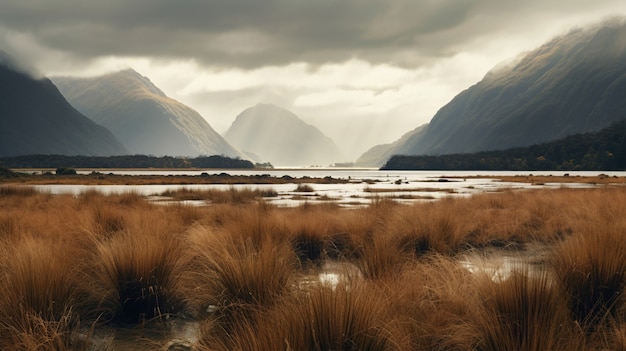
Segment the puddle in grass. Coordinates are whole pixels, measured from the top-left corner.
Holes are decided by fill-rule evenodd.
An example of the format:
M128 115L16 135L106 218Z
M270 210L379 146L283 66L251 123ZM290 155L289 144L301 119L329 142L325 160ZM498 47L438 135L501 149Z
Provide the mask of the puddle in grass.
M511 276L514 272L522 272L531 275L540 275L550 271L547 262L549 251L549 247L544 244L528 244L521 250L515 249L493 248L469 251L459 255L458 262L469 271L473 273L483 273L488 275L495 281L504 280Z
M320 283L331 287L335 287L340 284L345 283L362 278L362 274L358 267L351 263L343 261L325 261L320 267L313 269L300 280L298 286L302 288Z
M163 322L150 322L143 326L112 327L114 326L98 327L91 338L96 346L95 350L117 351L180 350L191 350L200 337L200 322L174 318ZM497 248L477 249L460 254L457 258L458 262L470 272L479 274L483 273L488 275L495 281L507 279L514 271L521 271L536 275L548 271L546 260L549 250L548 246L539 244L529 244L522 250ZM299 280L298 287L305 289L316 284L323 284L332 287L355 280L362 279L362 274L357 266L349 262L341 261L326 261L320 266L312 269Z
M97 327L91 339L93 340L96 350L119 351L164 350L168 350L168 347L179 346L176 350L183 350L187 349L191 350L191 345L198 341L200 334L199 322L180 319L173 319L163 322L150 322L143 325L118 326L116 327L111 326Z
M106 326L98 327L90 338L95 346L94 350L119 351L177 350L193 350L193 345L200 339L200 322L175 318L163 322L153 321L143 325L115 326ZM347 262L327 261L317 268L313 269L300 280L298 286L302 288L319 283L334 287L344 282L360 278L361 274L358 268L353 264Z

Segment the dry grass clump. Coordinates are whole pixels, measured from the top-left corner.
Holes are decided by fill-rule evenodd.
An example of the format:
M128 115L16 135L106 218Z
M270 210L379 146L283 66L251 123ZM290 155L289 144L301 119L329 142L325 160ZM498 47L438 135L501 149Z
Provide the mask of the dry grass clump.
M1 269L3 285L11 288L4 292L2 312L9 312L13 308L23 308L44 316L48 316L52 319L59 319L73 302L75 281L73 279L75 271L71 257L63 257L56 254L54 250L61 250L59 246L43 240L29 237L25 237L16 242L3 243Z
M626 305L626 300L624 296L626 284L626 243L624 235L626 228L626 223L620 216L607 223L591 226L558 244L553 255L552 263L557 280L563 287L569 299L572 317L588 329L593 329L608 320L616 320L623 321L623 309Z
M389 302L390 313L396 316L400 323L395 326L402 329L401 334L407 335L409 344L409 350L473 350L479 339L475 330L470 323L471 316L476 313L475 306L477 302L476 277L458 264L453 258L440 255L429 255L412 266L405 266L398 279L388 280L381 286Z
M294 191L294 192L298 192L311 193L315 192L315 190L312 185L303 183L301 183L297 185L295 190Z
M279 194L273 189L256 189L248 188L238 189L232 186L227 189L229 190L209 189L200 189L182 188L174 190L169 190L162 193L161 196L170 197L177 201L192 200L200 200L209 201L215 204L242 204L249 203L255 200L270 197L275 197Z
M315 284L302 291L297 292L282 300L270 310L264 311L262 315L258 315L254 323L244 323L229 334L213 339L202 339L201 346L214 350L386 350L400 350L404 336L392 334L402 330L394 327L395 319L388 308L388 301L379 289L373 286L353 282L347 285L330 286L323 284Z
M375 233L369 237L359 241L356 248L359 254L356 259L356 263L365 278L374 280L395 277L401 273L407 264L411 263L414 256L410 253L404 250L402 243L398 242L395 237L380 233Z
M93 306L82 306L84 310L98 311L102 319L130 323L136 323L164 317L181 312L183 307L181 298L176 295L179 261L182 256L180 239L172 235L155 235L149 232L123 232L111 237L97 242L93 259L93 264L87 267L85 275L87 286L83 284Z
M102 346L94 345L89 339L91 330L87 330L83 333L78 329L79 325L76 319L74 312L70 310L58 320L52 320L45 318L38 314L24 310L22 313L23 324L18 327L12 326L2 326L4 335L0 340L0 347L4 350L45 351L89 351L106 350L106 346Z
M182 277L187 294L186 299L194 314L202 318L208 317L214 320L217 328L228 330L241 319L251 318L257 308L270 306L292 288L294 275L297 263L294 253L288 245L274 242L270 237L257 243L251 237L233 236L223 232L216 232L200 226L190 230L187 243L190 249L190 255L187 259L187 267L194 267Z
M452 254L458 251L467 240L468 232L463 230L463 221L467 215L458 210L457 200L451 199L443 199L441 203L430 203L417 207L403 208L392 215L388 232L402 242L405 249L419 256L430 251L445 254Z
M4 185L0 187L0 197L27 197L37 195L38 193L33 187L25 186L18 186Z
M301 206L297 208L283 210L282 221L284 227L287 233L287 237L302 264L305 265L310 264L319 265L325 260L330 258L337 259L343 255L347 254L350 238L341 225L340 217L344 214L332 205L311 205Z
M387 307L387 299L379 290L372 286L363 284L352 283L348 285L329 286L324 284L318 284L309 289L294 296L292 301L287 302L276 311L275 321L277 325L270 328L278 333L284 333L281 339L294 350L392 350L396 348L394 337L391 333L394 318Z
M216 221L215 217L213 220L214 226L227 236L231 236L238 242L250 241L254 247L259 248L266 244L268 240L278 243L286 243L288 239L288 230L285 223L285 218L275 207L263 205L249 206L229 206L218 209L220 218Z
M5 288L0 303L0 348L4 349L43 350L66 350L76 337L75 330L80 324L80 317L73 307L80 300L76 290L76 270L71 257L61 256L56 253L63 248L47 241L26 236L15 242L2 242L0 270L0 281Z
M566 300L562 293L547 274L530 276L527 272L521 271L502 281L483 280L485 285L478 288L482 296L482 307L478 311L473 321L480 336L480 343L476 349L487 351L492 350L517 350L524 351L561 350L566 351L582 349L582 339L575 325L569 317Z

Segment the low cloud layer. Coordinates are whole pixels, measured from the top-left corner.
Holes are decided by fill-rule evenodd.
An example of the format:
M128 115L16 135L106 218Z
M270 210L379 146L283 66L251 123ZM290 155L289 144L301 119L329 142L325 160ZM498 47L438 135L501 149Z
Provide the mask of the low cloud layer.
M592 2L580 0L505 2L497 0L396 0L390 1L368 0L316 1L300 0L230 0L210 1L196 0L174 1L167 0L101 1L64 0L44 1L4 0L0 15L0 22L5 28L30 35L38 44L86 59L108 56L156 57L164 59L194 59L204 65L247 68L303 62L314 64L343 61L356 57L370 62L414 66L438 57L453 55L478 37L492 35L494 31L507 30L517 23L532 28L534 17L588 13L595 9L624 7L623 1L606 0Z

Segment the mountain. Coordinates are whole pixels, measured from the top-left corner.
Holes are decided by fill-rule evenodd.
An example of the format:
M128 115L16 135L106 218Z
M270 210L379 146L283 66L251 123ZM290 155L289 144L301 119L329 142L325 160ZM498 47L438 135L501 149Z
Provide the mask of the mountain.
M61 77L53 79L61 91L76 108L94 121L108 128L126 147L133 154L182 156L221 155L232 157L243 157L241 153L225 141L223 137L216 132L200 114L188 106L168 97L147 78L130 69L94 78L79 78Z
M405 134L399 139L393 143L377 145L371 148L358 158L354 166L371 167L379 167L395 154L410 154L412 145L411 141L415 140L419 140L420 135L426 130L428 124L424 124Z
M326 165L343 160L342 156L334 142L315 127L306 123L289 111L271 104L258 104L239 114L224 135L226 139L239 149L253 153L258 157L257 161L267 161L276 166L297 166Z
M496 151L486 151L469 154L451 154L435 156L417 155L395 155L381 168L385 170L509 170L520 171L524 170L539 171L553 170L572 171L604 171L613 170L622 171L626 169L626 118L599 131L573 135L555 141L529 146Z
M52 154L98 156L119 155L128 153L125 149L107 129L95 123L83 115L70 105L51 81L47 79L38 80L23 72L15 69L14 65L4 65L5 59L1 59L0 64L0 153L1 157L35 154Z
M389 153L432 155L474 152L524 146L555 140L573 134L596 131L626 117L626 24L625 20L614 20L592 28L574 30L563 36L556 38L523 56L516 63L492 69L481 81L459 94L437 112L424 131L395 146ZM383 164L385 160L377 160L377 165Z

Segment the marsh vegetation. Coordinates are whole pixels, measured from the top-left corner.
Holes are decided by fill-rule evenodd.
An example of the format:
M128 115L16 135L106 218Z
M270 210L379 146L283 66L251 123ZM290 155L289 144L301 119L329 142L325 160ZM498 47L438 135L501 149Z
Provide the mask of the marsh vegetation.
M93 336L103 327L134 328L176 320L195 321L199 326L190 346L199 350L626 350L626 301L624 294L626 263L626 219L622 218L626 202L626 187L602 186L596 188L508 191L406 205L382 198L362 208L343 209L332 203L281 208L265 203L263 194L235 194L233 188L220 195L204 194L214 200L208 206L158 205L135 193L106 195L93 191L76 195L54 195L7 185L0 187L0 277L4 291L0 299L0 349L31 350L111 350L113 346ZM505 277L481 270L470 271L458 262L461 255L499 249L524 258L537 246L546 249L541 273L522 263ZM151 349L162 349L166 344L155 340ZM189 197L184 191L171 196Z

